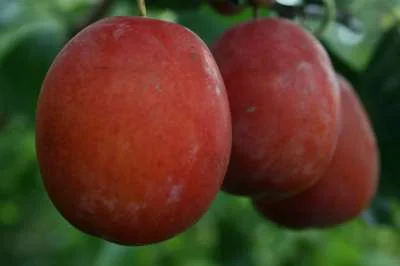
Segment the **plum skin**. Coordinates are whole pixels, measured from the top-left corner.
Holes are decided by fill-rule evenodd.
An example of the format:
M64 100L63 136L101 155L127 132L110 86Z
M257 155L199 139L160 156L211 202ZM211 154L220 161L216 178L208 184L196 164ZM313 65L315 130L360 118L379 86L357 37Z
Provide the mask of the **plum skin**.
M317 39L293 22L284 19L266 18L240 24L226 31L217 41L211 49L220 69L227 91L232 115L233 139L231 159L223 185L223 190L232 194L254 197L269 196L271 200L291 196L309 187L319 179L330 162L336 145L339 126L340 99L338 86L333 68L327 53Z
M122 245L141 245L161 242L182 232L194 224L207 210L220 188L228 163L231 146L231 124L228 101L223 81L210 51L198 36L183 26L155 19L134 17L111 17L99 21L89 26L76 35L62 50L52 64L43 83L37 106L36 119L36 147L39 166L45 188L52 202L66 220L82 231Z
M378 148L375 135L367 113L354 89L342 76L338 76L341 91L342 115L342 127L337 147L333 158L323 177L312 187L291 198L275 202L254 201L254 205L264 217L282 226L294 229L317 228L329 228L347 222L355 218L370 204L377 190L380 165Z

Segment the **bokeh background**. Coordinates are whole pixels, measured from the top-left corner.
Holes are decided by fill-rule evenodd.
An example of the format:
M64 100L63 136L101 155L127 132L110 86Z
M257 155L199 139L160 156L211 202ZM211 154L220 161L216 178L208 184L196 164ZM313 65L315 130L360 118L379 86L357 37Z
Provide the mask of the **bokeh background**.
M194 266L235 265L262 266L400 266L400 33L400 0L348 0L336 1L341 17L340 21L331 24L321 39L330 54L336 70L348 78L354 85L369 113L378 137L382 166L379 192L372 205L357 219L332 229L295 232L283 229L263 219L255 212L246 199L220 193L209 211L194 227L177 237L157 245L142 247L122 247L86 235L76 230L65 221L50 203L42 185L35 156L34 135L34 118L36 101L44 75L55 56L76 30L93 18L115 15L137 15L135 0L100 1L96 0L0 0L0 265L9 266L30 265L82 265L105 266L132 265L189 265ZM189 27L210 45L227 27L251 18L251 11L232 17L224 17L216 13L201 0L148 0L149 16L177 22ZM308 27L315 27L321 18L309 17L301 23ZM262 10L261 16L274 15L270 10ZM309 3L319 3L315 0Z

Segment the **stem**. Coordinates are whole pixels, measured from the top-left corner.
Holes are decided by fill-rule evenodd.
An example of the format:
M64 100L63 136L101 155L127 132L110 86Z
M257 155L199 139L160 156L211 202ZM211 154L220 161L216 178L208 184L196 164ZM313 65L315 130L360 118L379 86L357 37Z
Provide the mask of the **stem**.
M145 0L137 0L137 3L139 11L140 16L145 17L147 14Z
M317 36L321 36L325 31L331 22L336 20L336 5L335 0L323 0L324 5L326 9L326 14L324 20L320 26L316 31L315 33Z

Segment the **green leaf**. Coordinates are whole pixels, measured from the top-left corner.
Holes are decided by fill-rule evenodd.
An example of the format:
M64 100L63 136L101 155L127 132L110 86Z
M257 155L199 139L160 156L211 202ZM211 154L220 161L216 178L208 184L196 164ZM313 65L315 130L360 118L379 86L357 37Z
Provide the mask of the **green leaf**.
M379 43L365 72L360 78L360 94L365 103L370 114L377 134L381 157L381 177L380 190L382 194L395 195L400 199L399 191L400 189L400 168L398 164L398 152L400 149L400 125L399 121L400 117L400 70L397 65L400 60L400 32L399 28L396 24L385 33Z
M48 26L48 22L36 21L32 23L25 23L12 26L0 31L0 62L2 62L7 54L11 52L15 45L21 42L29 36L35 33L35 32L39 32Z
M23 31L26 36L7 48L8 52L5 54L0 62L0 105L6 114L19 113L27 115L33 118L36 104L36 100L43 80L46 73L54 58L61 48L65 40L62 34L57 27L52 26L48 27L43 27L43 23L34 27L30 27ZM33 28L37 30L32 31Z
M178 13L178 22L183 25L189 28L198 34L206 43L211 45L224 31L236 24L250 20L252 17L251 11L249 8L239 15L231 16L223 16L216 12L212 9L205 3L200 9L192 11L183 11ZM265 13L261 14L265 16Z

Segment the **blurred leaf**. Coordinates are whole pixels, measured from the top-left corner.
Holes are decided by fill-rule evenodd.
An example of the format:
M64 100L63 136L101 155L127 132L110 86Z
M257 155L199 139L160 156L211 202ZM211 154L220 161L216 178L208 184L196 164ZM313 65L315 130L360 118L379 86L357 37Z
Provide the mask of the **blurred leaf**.
M0 63L0 101L5 113L21 113L29 116L33 118L36 104L36 100L44 77L55 56L61 48L64 42L64 37L53 27L49 28L42 28L41 31L31 34L13 45L13 49L8 52Z
M123 247L115 244L104 242L103 248L101 249L93 266L104 266L119 265L122 257L126 254L133 251L133 248Z
M398 191L400 190L400 180L398 177L400 174L400 168L398 164L398 152L400 149L400 123L398 122L400 118L400 70L397 65L400 59L400 32L398 26L394 24L383 36L373 55L369 65L365 72L360 78L360 94L371 116L377 134L379 147L381 154L381 177L380 192L395 195L400 198Z
M0 63L4 60L3 58L16 46L14 45L23 41L29 36L36 32L40 32L44 28L45 28L50 24L39 21L37 22L13 26L1 31L0 32Z
M386 254L378 252L373 252L371 253L365 254L365 259L364 257L362 266L376 266L380 265L391 266L397 266L400 264L400 260L398 256L389 256Z
M2 178L2 182L0 182L0 199L5 197L6 195L10 195L14 193L18 190L21 180L21 178L32 166L36 162L35 151L33 143L33 131L27 125L26 120L20 117L13 117L4 127L0 132L0 175Z
M186 26L192 30L200 36L207 44L211 45L224 31L233 26L239 23L243 23L252 19L252 14L250 9L248 9L238 15L230 16L223 16L211 9L207 4L203 4L198 10L190 11L183 11L178 13L178 23ZM263 9L260 13L260 17L269 14L268 10Z
M22 13L22 4L20 0L4 0L0 1L0 30L6 27L9 22L12 21L18 16Z
M321 42L324 46L331 60L333 66L336 72L337 72L344 76L351 84L355 84L355 82L359 80L358 79L360 72L349 64L346 60L337 55L331 48L331 45L323 41L321 41Z
M19 209L15 203L16 202L9 201L1 202L0 200L0 224L7 225L8 225L16 223L19 217L20 216Z
M359 262L361 258L360 248L356 246L349 243L343 239L338 237L335 238L331 237L329 241L325 242L323 248L316 255L315 261L315 265L338 266L354 266L361 265Z

